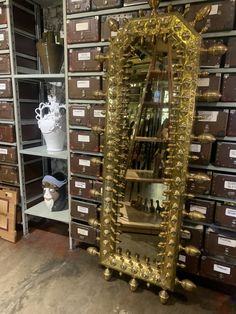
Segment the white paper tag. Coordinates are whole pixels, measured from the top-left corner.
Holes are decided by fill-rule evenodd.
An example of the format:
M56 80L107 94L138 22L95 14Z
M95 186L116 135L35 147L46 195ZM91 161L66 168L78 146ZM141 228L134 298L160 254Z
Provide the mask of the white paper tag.
M87 166L90 167L90 160L79 159L79 165L83 166Z
M111 37L113 37L117 36L117 32L115 31L111 31Z
M71 0L72 4L74 2L81 2L81 0Z
M201 144L191 144L190 147L190 152L199 152L197 153L201 152Z
M6 149L2 149L1 147L0 152L0 154L6 154L7 155L8 154L8 150Z
M236 158L236 150L230 150L229 157L232 158Z
M99 118L104 118L105 116L105 110L94 110L94 117Z
M4 37L5 39L4 34L4 33L0 33L0 41L4 41Z
M82 81L77 81L77 88L89 88L90 86L90 81L88 80L84 81L86 80Z
M90 136L88 135L78 135L78 142L90 142Z
M6 90L6 83L0 83L0 90Z
M85 110L81 109L73 109L73 116L81 117L85 117Z
M236 219L236 210L228 208L226 208L225 213L225 215L231 217L235 217Z
M214 15L218 13L218 9L219 5L217 4L218 5L213 5L211 6L211 10L209 14L210 15Z
M190 234L182 233L181 236L182 239L189 239L187 240L191 239L191 232Z
M207 207L196 205L191 204L190 207L190 211L197 211L203 214L206 214L207 210Z
M218 237L218 244L226 246L235 248L236 246L236 240L234 240L222 237Z
M0 14L2 14L2 7L0 7Z
M79 206L78 204L77 209L77 211L85 214L88 214L89 210L87 207Z
M218 117L219 112L217 111L198 111L198 114L201 118L197 120L203 122L216 122Z
M210 83L210 78L198 78L197 85L199 87L208 87Z
M79 228L77 228L77 233L84 236L88 236L88 230L83 229Z
M87 22L83 22L81 23L77 23L76 26L76 31L85 31L89 29L89 23Z
M179 255L179 259L178 257L179 261L184 262L186 262L186 256L182 255Z
M224 184L224 188L227 189L236 190L236 182L229 181L225 181Z
M85 189L86 187L86 183L85 182L75 181L75 187Z
M228 267L216 264L214 264L214 271L226 274L230 275L229 274L231 273L231 269Z
M91 53L89 52L85 52L83 53L78 53L78 60L81 61L91 60Z

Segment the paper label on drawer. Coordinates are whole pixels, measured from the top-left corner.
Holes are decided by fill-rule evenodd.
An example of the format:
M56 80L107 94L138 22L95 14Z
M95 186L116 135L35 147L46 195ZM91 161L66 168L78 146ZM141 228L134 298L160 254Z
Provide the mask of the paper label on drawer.
M236 150L230 150L230 152L229 157L234 158L236 158Z
M236 219L236 210L228 208L226 208L225 213L225 215L231 217L235 217Z
M77 233L84 236L88 236L88 230L83 229L79 228L77 228Z
M236 182L229 181L225 181L224 184L224 188L227 189L236 190Z
M199 87L208 87L210 83L210 79L208 78L198 78L197 85Z
M90 136L88 135L78 135L78 142L90 142Z
M0 7L0 14L2 14L2 7Z
M179 261L184 262L186 262L186 256L182 255L179 255L179 259L178 257Z
M85 189L86 187L86 183L85 182L81 182L77 181L75 183L75 187Z
M104 118L105 116L105 110L94 110L94 117L99 118Z
M4 34L2 33L0 33L0 41L4 41Z
M88 80L84 81L86 80L82 81L77 81L77 88L89 88L90 86L90 81Z
M72 4L74 2L81 2L81 0L71 0Z
M190 147L190 152L199 152L197 153L201 152L201 144L191 144Z
M218 9L219 5L213 5L211 6L211 10L209 14L210 15L214 15L218 13Z
M181 236L182 239L189 239L187 240L191 239L191 234L182 233Z
M111 31L111 37L113 37L117 36L117 32L115 31Z
M231 269L228 267L216 264L214 264L214 271L226 274L230 275L229 274L231 273Z
M207 207L196 205L190 205L190 211L197 211L203 214L206 214L207 210Z
M83 22L81 23L77 23L76 26L76 31L85 31L89 29L89 23L87 22Z
M226 246L235 248L236 246L236 240L234 240L222 237L218 237L218 244Z
M85 117L85 110L81 109L73 109L73 116L81 117Z
M0 154L8 154L8 150L6 149L0 149Z
M0 83L0 90L6 90L6 84L4 83Z
M89 52L85 52L83 53L78 53L78 60L81 61L91 60L91 53Z
M90 160L79 159L79 165L83 166L87 166L90 167Z
M88 214L89 210L87 207L80 206L78 205L77 207L77 211L83 213Z
M217 111L198 111L198 115L200 116L200 120L199 118L198 121L205 122L216 122L218 117L219 112Z

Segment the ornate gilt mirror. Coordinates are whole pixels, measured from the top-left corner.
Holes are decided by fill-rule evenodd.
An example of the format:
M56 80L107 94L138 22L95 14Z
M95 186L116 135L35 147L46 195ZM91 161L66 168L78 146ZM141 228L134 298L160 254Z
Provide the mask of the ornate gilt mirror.
M146 281L148 285L152 284L161 287L159 297L164 304L168 299L167 290L172 291L179 284L190 291L195 285L187 280L180 281L176 276L176 266L185 267L182 263L178 264L178 255L181 250L187 254L196 255L200 252L194 247L184 247L180 245L180 234L188 231L182 230L182 218L185 214L190 218L204 218L195 212L189 214L184 211L184 201L190 196L186 191L187 180L210 180L207 176L188 173L189 149L194 112L201 42L201 37L194 29L194 25L209 13L211 6L205 6L197 15L193 22L187 23L181 14L169 12L157 14L158 1L151 1L152 15L129 20L118 32L116 38L111 41L109 53L105 56L99 56L99 60L108 60L107 89L107 107L105 137L105 150L103 164L103 184L102 207L99 220L89 220L92 226L100 227L100 252L95 247L87 250L92 254L99 255L101 264L105 266L105 279L110 280L112 270L131 275L130 286L133 291L138 287L138 279ZM113 31L118 31L117 21L111 19L109 23ZM206 135L197 138L201 141L212 141L211 137Z

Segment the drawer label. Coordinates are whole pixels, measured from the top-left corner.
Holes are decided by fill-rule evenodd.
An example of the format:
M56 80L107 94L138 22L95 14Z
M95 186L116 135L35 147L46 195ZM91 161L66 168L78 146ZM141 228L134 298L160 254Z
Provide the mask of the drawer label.
M213 5L211 6L211 10L209 14L210 15L216 15L218 13L218 9L219 5Z
M77 81L77 88L89 88L90 86L90 81L88 80L84 80L82 81Z
M6 90L6 83L0 83L0 90Z
M227 189L236 190L236 182L230 181L225 181L224 184L224 188Z
M76 23L76 31L85 31L89 30L89 23L87 22L83 22L81 23Z
M0 33L0 41L4 41L5 38L3 33Z
M78 205L77 207L77 211L83 213L88 214L89 210L87 207L80 206Z
M81 117L85 117L85 110L81 109L73 109L73 116Z
M214 264L214 271L226 274L230 275L229 274L231 273L231 269L228 267L216 264Z
M236 150L230 150L230 152L229 157L232 158L236 158Z
M83 53L78 53L78 60L81 61L91 60L91 53L89 52L85 52Z
M79 165L84 166L90 167L90 160L79 159Z
M2 7L0 7L0 14L2 14Z
M78 142L90 142L90 136L88 135L78 135Z
M94 110L94 117L99 118L104 118L105 116L105 110Z
M234 240L222 237L218 237L218 244L226 246L235 248L236 246L236 240Z
M197 86L200 87L208 87L210 82L210 79L208 78L198 78Z
M83 182L76 181L75 183L75 187L79 188L86 189L86 184L87 183Z
M197 120L203 122L216 122L218 117L219 112L217 111L198 111L198 114L201 118Z
M235 217L236 219L236 210L228 208L226 208L225 213L225 215L231 217Z
M4 149L0 148L0 154L6 154L7 155L8 154L8 150L6 149Z
M77 228L77 233L84 236L88 236L88 230L86 230L81 228Z
M199 152L197 153L201 152L201 144L191 144L190 147L190 152Z
M117 36L117 32L115 31L111 31L111 37L113 37Z
M206 214L207 210L207 207L196 205L191 204L190 207L190 211L197 211L203 214Z
M186 262L186 256L182 255L179 255L179 259L178 257L179 261L184 262Z
M187 240L191 239L191 232L190 234L186 233L188 234L185 233L182 233L181 236L182 239L189 239Z

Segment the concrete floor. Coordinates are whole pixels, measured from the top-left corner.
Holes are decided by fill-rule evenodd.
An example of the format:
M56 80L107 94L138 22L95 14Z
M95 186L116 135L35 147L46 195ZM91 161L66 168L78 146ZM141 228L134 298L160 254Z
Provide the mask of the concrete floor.
M90 256L83 250L79 249L72 252L68 251L68 238L63 233L59 234L53 233L46 224L43 230L36 229L32 230L29 238L20 240L15 245L0 239L0 263L1 267L0 278L0 314L95 314L152 314L157 313L164 314L173 313L177 314L214 313L225 314L236 313L236 303L232 296L199 287L195 292L191 293L180 290L172 296L168 305L160 304L157 292L141 288L135 293L130 292L127 281L117 278L107 283L103 278L103 270L98 264L97 258Z

